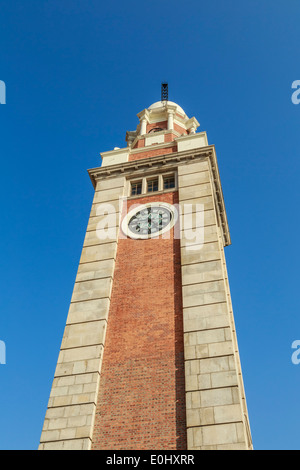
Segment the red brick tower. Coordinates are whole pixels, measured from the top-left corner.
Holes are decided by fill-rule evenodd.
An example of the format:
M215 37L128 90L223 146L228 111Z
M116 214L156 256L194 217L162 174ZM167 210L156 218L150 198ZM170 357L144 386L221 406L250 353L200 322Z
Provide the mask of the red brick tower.
M136 131L126 133L127 147L102 153L102 166L88 171L95 188L95 194L50 397L39 449L165 450L236 449L251 449L251 440L223 248L230 243L230 238L214 146L208 145L206 132L196 133L199 124L195 118L188 118L181 107L171 101L159 101L138 114L139 122Z

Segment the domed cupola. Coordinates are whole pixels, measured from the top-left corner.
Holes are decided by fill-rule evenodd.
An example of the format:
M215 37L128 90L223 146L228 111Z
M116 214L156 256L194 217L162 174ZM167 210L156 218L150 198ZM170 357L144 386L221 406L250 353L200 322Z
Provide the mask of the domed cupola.
M135 148L146 147L155 144L161 144L165 142L170 142L181 136L187 135L195 133L200 124L195 117L189 118L184 111L177 103L170 101L159 101L154 103L136 115L139 119L139 123L135 131L126 133L126 139L128 146Z

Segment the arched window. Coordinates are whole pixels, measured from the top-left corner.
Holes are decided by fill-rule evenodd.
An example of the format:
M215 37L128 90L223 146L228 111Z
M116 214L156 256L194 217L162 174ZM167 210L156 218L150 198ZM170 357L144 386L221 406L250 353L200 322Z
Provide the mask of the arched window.
M152 128L148 133L148 134L156 132L162 131L165 129L158 127L154 127L156 128Z

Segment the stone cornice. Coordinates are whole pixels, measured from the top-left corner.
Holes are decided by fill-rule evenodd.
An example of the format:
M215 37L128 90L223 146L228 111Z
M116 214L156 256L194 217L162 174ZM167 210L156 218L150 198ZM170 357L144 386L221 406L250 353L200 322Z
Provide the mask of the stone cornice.
M148 123L149 119L149 116L150 114L148 110L149 109L145 109L143 110L139 113L138 112L137 117L140 119L138 120L146 119Z
M151 157L108 166L89 169L88 172L95 189L98 180L105 178L116 177L121 175L133 177L146 172L161 171L165 169L166 171L188 161L195 161L208 158L210 162L216 204L216 208L219 215L225 245L230 245L231 242L223 194L216 155L214 144L206 147L186 151L176 152L169 154Z

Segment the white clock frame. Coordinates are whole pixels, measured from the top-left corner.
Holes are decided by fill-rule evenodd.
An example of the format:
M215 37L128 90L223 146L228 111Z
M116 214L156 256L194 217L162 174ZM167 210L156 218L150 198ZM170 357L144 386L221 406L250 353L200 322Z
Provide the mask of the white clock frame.
M165 202L156 201L158 202L153 202L139 205L135 205L135 207L129 211L122 221L121 228L124 234L128 237L134 239L143 239L156 238L170 230L176 223L178 219L178 211L175 206ZM134 234L129 228L128 224L132 217L138 212L149 207L161 207L166 209L173 215L170 221L165 227L158 231L153 233L147 234Z

